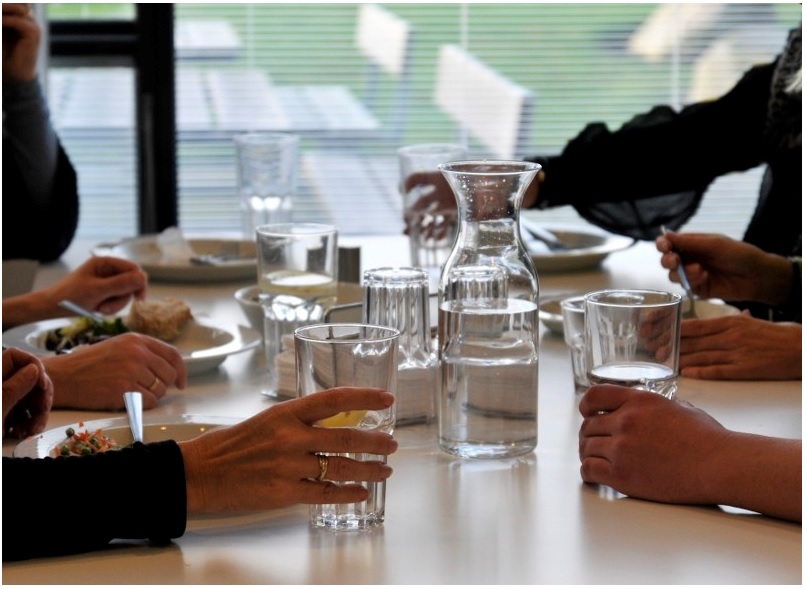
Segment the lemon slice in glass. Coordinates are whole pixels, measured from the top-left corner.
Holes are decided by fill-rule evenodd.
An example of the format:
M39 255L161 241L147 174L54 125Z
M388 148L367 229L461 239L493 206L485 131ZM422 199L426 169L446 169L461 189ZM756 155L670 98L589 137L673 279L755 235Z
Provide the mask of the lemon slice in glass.
M318 421L317 424L323 427L357 427L362 421L367 413L367 410L352 410L341 412L335 415Z

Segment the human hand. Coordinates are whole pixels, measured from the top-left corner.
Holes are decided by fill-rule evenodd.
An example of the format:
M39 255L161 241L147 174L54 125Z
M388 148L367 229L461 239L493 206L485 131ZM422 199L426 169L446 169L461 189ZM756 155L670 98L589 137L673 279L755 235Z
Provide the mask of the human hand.
M802 331L800 323L774 322L754 318L744 313L740 315L703 319L694 319L681 321L680 366L682 376L701 379L726 380L801 380L802 344Z
M317 453L361 453L388 455L396 451L397 443L389 434L349 428L330 428L314 426L315 422L343 411L363 409L376 410L389 408L395 399L391 393L375 389L342 387L276 404L238 425L214 430L190 441L179 443L185 464L189 512L228 512L274 509L297 504L334 503L357 503L368 499L368 490L358 484L336 485L328 481L383 481L392 474L392 468L379 461L357 461L341 456L328 456L327 481L317 481L320 471Z
M86 308L111 316L126 306L132 298L144 299L147 291L148 277L138 264L121 258L111 257L91 257L80 266L54 285L44 290L44 294L55 308L60 300L69 299Z
M53 385L41 361L35 356L15 348L10 348L3 351L2 357L3 369L3 438L7 435L18 438L22 438L39 433L44 430L52 404L54 391Z
M143 394L143 405L146 410L154 407L172 385L182 389L187 385L187 370L181 355L173 346L151 337L135 333L124 333L95 344L75 347L71 353L42 358L55 387L54 407L99 410L119 410L124 407L123 392L140 390Z
M669 270L669 276L672 281L681 283L678 271L683 256L688 278L695 293L704 298L717 297L726 300L750 300L775 305L784 303L789 295L792 270L790 263L785 257L767 253L753 245L716 234L678 233L668 232L656 239L656 248L662 253L661 266Z
M582 479L588 483L604 484L624 494L638 498L671 503L712 503L714 499L712 485L718 471L733 467L725 461L726 452L731 453L730 433L709 415L687 403L668 399L660 395L613 385L597 385L588 389L581 399L579 409L584 418L579 433L579 451Z
M404 180L403 187L405 204L404 209L405 234L409 234L411 225L416 222L425 238L441 239L446 235L456 220L458 213L456 199L450 185L441 172L437 171L431 172L415 172Z
M31 5L23 3L3 3L2 7L3 73L3 81L30 81L36 77L36 70L41 33L39 25L31 13Z

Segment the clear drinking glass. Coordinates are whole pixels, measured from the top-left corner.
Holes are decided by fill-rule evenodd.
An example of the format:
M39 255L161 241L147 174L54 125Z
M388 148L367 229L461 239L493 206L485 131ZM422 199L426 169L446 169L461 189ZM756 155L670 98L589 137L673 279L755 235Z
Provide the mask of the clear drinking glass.
M435 398L439 383L439 363L431 335L431 328L429 300L429 278L425 269L404 267L399 268L385 267L365 271L363 277L364 300L363 309L363 319L365 323L392 327L400 330L399 345L398 388L396 399L398 425L433 421L435 414Z
M441 389L438 410L439 446L445 451L465 458L494 458L515 456L533 451L537 443L538 365L539 324L538 319L538 279L531 259L520 238L519 215L524 192L542 166L533 163L510 161L469 161L443 164L439 166L455 193L459 208L459 225L457 238L442 270L438 292L439 300L438 336L441 365Z
M297 188L299 137L294 134L254 132L237 135L233 139L236 149L238 189L244 235L249 239L254 239L256 228L261 225L292 222L293 198Z
M575 395L582 395L588 388L588 382L585 351L585 296L569 297L561 301L563 324L564 340L569 348L573 373Z
M589 293L585 297L585 333L586 361L589 384L612 383L657 393L673 399L678 389L681 309L681 295L666 292L647 290L605 290Z
M268 381L261 393L273 397L294 397L295 390L279 390L278 382L294 382L293 378L280 379L279 374L293 370L294 360L291 341L294 330L299 326L323 322L328 309L336 303L338 267L337 228L331 225L312 223L291 223L259 226L256 232L258 255L258 281L264 316L265 335L264 340Z
M297 379L297 393L300 397L338 386L354 386L380 388L396 394L397 388L399 330L387 327L361 324L334 323L312 325L298 328L294 333ZM335 529L362 529L381 524L385 518L385 502L386 482L357 481L369 488L370 496L364 503L346 504L318 504L310 506L311 526ZM386 410L352 411L340 414L321 423L324 427L354 427L365 430L381 431L391 434L396 426L396 403ZM342 454L354 460L386 460L385 456L366 454Z
M449 253L456 237L457 225L456 210L452 210L449 215L443 210L430 207L419 209L415 206L419 199L433 191L433 185L426 182L420 182L406 189L406 182L412 175L424 173L439 177L438 165L465 159L468 151L462 145L446 143L425 143L401 147L398 151L401 190L407 223L409 237L411 266L428 270L435 285L439 276L439 272ZM442 228L439 235L429 230L435 223L440 224Z

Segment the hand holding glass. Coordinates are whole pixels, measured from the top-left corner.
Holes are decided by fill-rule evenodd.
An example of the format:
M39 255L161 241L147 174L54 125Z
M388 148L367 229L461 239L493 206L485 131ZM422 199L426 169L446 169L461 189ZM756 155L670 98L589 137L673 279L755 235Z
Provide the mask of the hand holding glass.
M457 226L456 201L452 197L451 210L445 209L439 200L432 201L427 208L420 208L421 198L427 196L435 191L435 185L426 181L430 178L430 182L445 182L437 168L439 164L465 159L467 150L461 145L433 143L404 146L398 150L401 189L410 243L411 263L414 267L437 270L445 261L454 242ZM421 179L425 183L413 182L415 177Z
M311 325L298 328L294 334L296 361L298 397L317 393L330 388L342 386L355 386L377 388L396 393L398 366L398 329L360 324L335 323ZM381 524L385 518L385 482L360 482L370 490L370 497L364 503L311 505L311 526L335 529L362 529ZM385 410L344 412L320 422L323 427L354 427L364 430L381 431L391 434L395 424L395 405ZM386 456L364 454L344 454L338 456L352 460L375 460L385 462Z
M645 290L605 290L587 294L585 298L585 338L588 378L590 384L612 383L653 392L673 399L678 389L681 306L681 295L666 292Z

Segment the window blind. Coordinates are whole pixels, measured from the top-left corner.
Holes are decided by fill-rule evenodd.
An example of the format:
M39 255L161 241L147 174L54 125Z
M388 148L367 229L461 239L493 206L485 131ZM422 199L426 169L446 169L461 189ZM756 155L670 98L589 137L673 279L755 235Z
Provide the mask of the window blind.
M408 26L412 36L405 77L376 70L355 42L360 3L257 3L181 3L176 5L179 211L180 224L188 233L236 232L240 229L232 135L272 119L294 118L293 105L272 103L272 88L295 92L304 87L334 87L343 90L379 123L372 132L323 127L304 131L295 218L301 220L332 220L337 213L342 234L399 231L400 202L360 183L351 184L348 163L359 157L374 161L371 173L384 179L388 191L398 182L395 149L405 144L467 140L474 153L484 153L487 149L436 104L434 93L439 51L444 44L459 45L498 76L532 93L533 105L521 151L513 157L556 153L590 121L602 121L613 129L657 103L679 107L694 100L714 97L728 89L751 64L770 61L783 47L787 31L801 21L801 4L739 4L481 3L459 4L395 3L378 5ZM685 229L722 232L740 238L755 206L761 171L755 170L722 178L712 186L699 211ZM102 191L111 193L104 205L84 203L80 235L114 230L131 234L133 226L112 224L115 206L128 211L136 194L115 195L114 187L107 183ZM111 140L95 147L66 138L67 147L86 182L95 181L89 170L119 147ZM540 222L585 224L569 206L540 212ZM343 197L334 202L326 189L344 183ZM317 185L316 172L330 170L329 186ZM90 207L103 206L101 215L91 215Z

